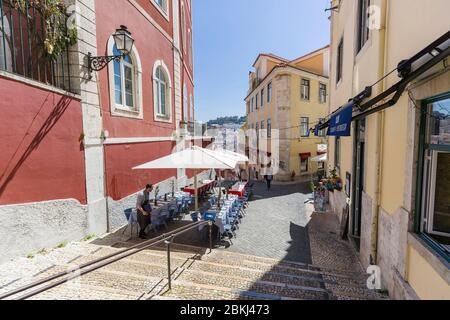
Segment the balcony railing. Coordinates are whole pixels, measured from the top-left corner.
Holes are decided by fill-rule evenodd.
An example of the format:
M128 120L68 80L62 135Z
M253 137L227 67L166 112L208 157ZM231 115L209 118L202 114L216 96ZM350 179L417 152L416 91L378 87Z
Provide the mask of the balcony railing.
M42 16L33 1L25 0L24 10L17 8L11 0L0 0L0 70L5 71L25 77L49 85L68 91L72 91L72 88L69 65L69 56L67 50L55 60L49 58L45 53L44 45L46 37L45 26L47 22Z

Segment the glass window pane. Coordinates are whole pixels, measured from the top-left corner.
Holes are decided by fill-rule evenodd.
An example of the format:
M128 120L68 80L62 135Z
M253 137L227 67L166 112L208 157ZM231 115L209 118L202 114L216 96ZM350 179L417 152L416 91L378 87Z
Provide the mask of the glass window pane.
M128 107L132 107L134 106L133 99L133 95L129 94L126 94L126 104Z
M450 145L450 99L445 100L441 101L432 104L431 108L430 131L430 144L443 144Z
M435 185L435 196L433 224L433 231L439 232L446 233L450 234L450 163L450 153L439 153L437 156L436 178Z
M133 70L132 68L128 66L124 66L125 82L125 86L126 104L127 106L132 107L134 106L133 101Z
M121 73L120 62L114 61L114 88L116 92L115 95L115 100L116 104L122 104L122 80Z
M119 90L115 90L115 100L116 104L120 104L121 106L122 102L122 92Z
M166 88L164 84L161 84L160 87L161 104L160 107L160 113L165 115L166 111Z

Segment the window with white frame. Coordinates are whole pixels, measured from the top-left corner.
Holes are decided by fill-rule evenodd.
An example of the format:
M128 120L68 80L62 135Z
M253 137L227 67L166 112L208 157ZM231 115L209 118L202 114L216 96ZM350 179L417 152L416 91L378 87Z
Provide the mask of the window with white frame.
M272 82L269 82L268 86L267 87L267 102L269 103L271 102L272 94Z
M359 0L358 9L359 10L358 17L358 30L357 41L358 39L357 48L357 52L358 52L362 49L369 38L370 31L369 26L369 22L370 16L369 14L370 0Z
M344 47L344 39L342 38L337 48L336 65L336 83L338 83L341 81L343 73L343 67Z
M188 122L189 118L188 117L188 95L187 88L186 84L184 84L183 89L183 113L184 121L187 122Z
M128 55L119 61L114 60L114 89L115 105L120 108L132 110L137 110L136 105L136 96L135 83L136 85L135 69L131 57ZM113 53L115 55L122 55L114 44Z
M309 100L310 98L310 80L306 79L302 79L301 82L301 99L304 100Z
M168 13L168 0L153 0L162 11L166 14Z
M265 94L264 89L263 87L261 90L261 107L265 106L264 105L264 92Z
M271 136L271 132L272 128L271 124L271 120L270 117L267 121L267 137L270 138Z
M327 99L327 85L322 83L319 83L319 103L324 104L322 103L326 103Z
M318 136L321 137L325 137L326 135L326 129L321 129L319 130L318 131ZM324 123L325 121L325 119L324 118L320 118L319 121L319 123Z
M142 94L142 67L141 62L137 48L137 45L134 45L131 52L126 56L116 61L114 61L108 64L108 75L110 94L110 110L112 115L132 118L143 119L143 112L142 103L143 99ZM121 55L115 44L113 36L110 36L107 46L107 55Z
M255 107L257 110L259 107L259 93L257 93L255 99L255 104L256 102Z
M265 125L265 121L263 121L265 120L261 121L261 128L260 126L261 132L261 136L264 137L266 136L265 133L264 129Z
M252 96L251 103L251 112L254 112L254 99Z
M310 160L301 158L300 161L300 172L303 173L307 173L309 170L308 165L308 161Z
M309 135L309 118L307 117L301 117L300 122L300 136L303 137L308 137Z
M171 102L171 83L169 75L169 71L162 61L157 61L154 67L153 78L154 100L154 107L155 113L157 118L168 119L170 118Z
M432 247L450 263L450 169L450 92L443 98L438 98L423 104L422 112L419 148L419 183L421 186L417 191L417 203L416 230L426 242L432 245Z

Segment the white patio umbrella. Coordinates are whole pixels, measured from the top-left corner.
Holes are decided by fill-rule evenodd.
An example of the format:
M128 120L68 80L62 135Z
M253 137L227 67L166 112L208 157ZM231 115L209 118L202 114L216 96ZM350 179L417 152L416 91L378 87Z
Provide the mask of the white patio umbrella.
M313 162L326 162L327 160L327 154L325 153L326 154L319 155L310 159Z
M242 164L248 162L249 162L249 158L246 156L239 153L238 153L224 149L217 149L213 151L225 157L235 160L240 164Z
M133 170L164 169L194 169L195 206L195 210L198 211L198 192L197 187L198 185L197 170L202 169L234 169L238 162L213 151L194 146L194 147L177 152L150 162L134 167Z
M246 156L229 150L223 149L215 149L212 151L224 158L230 159L231 160L236 161L237 165L240 164L244 164L248 162L249 162L249 158ZM219 194L219 200L220 202L221 191ZM219 180L220 185L221 185L221 181ZM220 178L221 180L221 176L220 174Z

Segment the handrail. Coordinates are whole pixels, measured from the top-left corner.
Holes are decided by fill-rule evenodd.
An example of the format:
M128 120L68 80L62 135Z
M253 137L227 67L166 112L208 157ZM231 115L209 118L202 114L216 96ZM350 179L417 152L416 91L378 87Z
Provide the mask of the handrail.
M7 298L45 283L62 277L68 275L69 276L54 283L42 287L17 298L17 300L23 300L55 287L59 285L83 275L91 272L118 261L164 242L168 239L172 239L193 229L208 224L208 221L201 221L199 222L182 227L173 231L169 234L164 234L158 237L122 250L106 256L81 265L76 268L71 268L64 272L59 273L18 288L0 296L0 300ZM76 274L70 275L70 274L76 272ZM99 265L92 266L92 265L97 264Z

